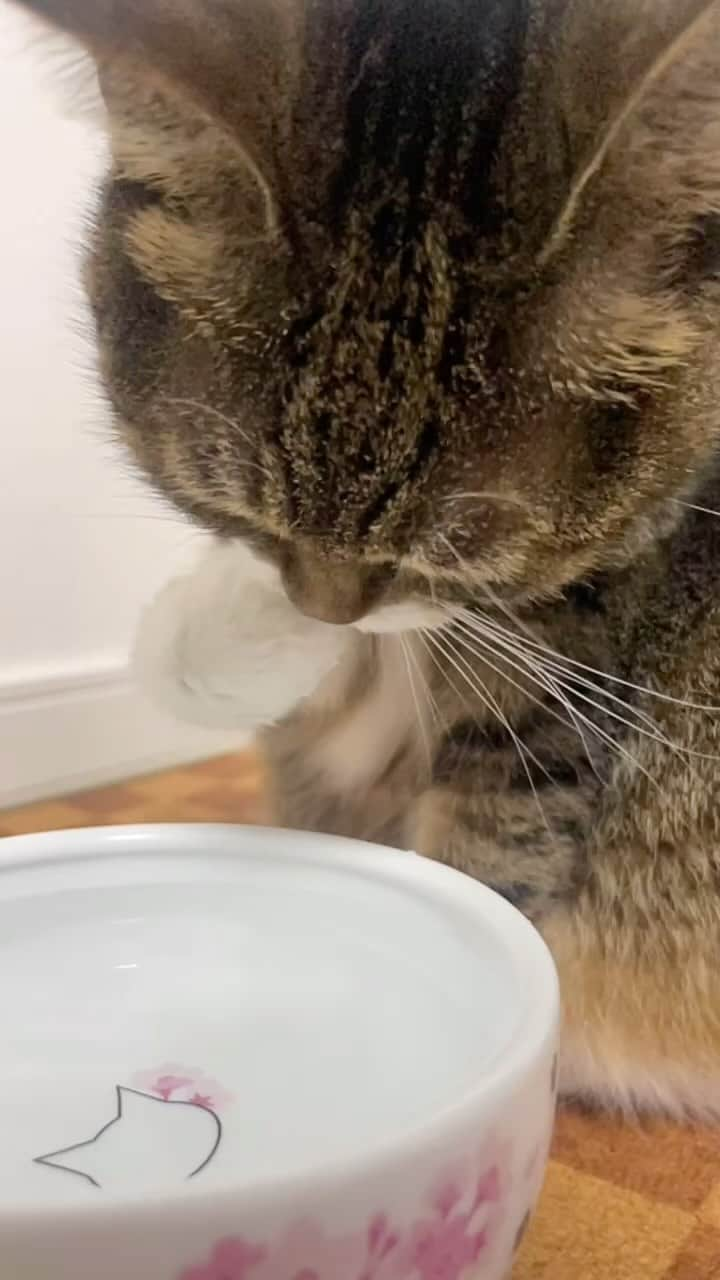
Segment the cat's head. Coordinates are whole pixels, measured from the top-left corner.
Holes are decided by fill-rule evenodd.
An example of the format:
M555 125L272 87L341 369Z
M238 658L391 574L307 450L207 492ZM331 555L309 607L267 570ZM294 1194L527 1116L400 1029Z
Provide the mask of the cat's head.
M337 622L425 618L427 605L488 589L521 597L550 595L592 569L633 553L710 454L720 428L716 345L720 256L720 4L699 0L64 0L36 0L28 6L68 30L95 56L107 109L114 164L97 218L88 276L107 388L123 434L155 485L192 516L224 537L245 539L278 565L291 598L306 612ZM420 609L382 613L400 601Z

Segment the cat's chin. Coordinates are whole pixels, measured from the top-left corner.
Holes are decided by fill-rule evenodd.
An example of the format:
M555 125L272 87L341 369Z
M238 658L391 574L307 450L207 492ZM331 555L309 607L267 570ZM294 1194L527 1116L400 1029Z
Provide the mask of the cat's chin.
M449 622L448 612L440 607L410 601L408 602L386 605L367 615L354 624L356 629L366 634L400 634L406 632L421 630L435 630Z

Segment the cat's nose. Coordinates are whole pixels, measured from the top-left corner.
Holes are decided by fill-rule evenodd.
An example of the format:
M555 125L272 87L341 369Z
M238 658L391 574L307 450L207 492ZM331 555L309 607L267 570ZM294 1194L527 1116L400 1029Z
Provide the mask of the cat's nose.
M321 621L337 625L349 625L361 619L377 601L382 592L385 574L375 566L339 559L305 548L295 548L288 553L282 568L283 581L288 598L303 613Z

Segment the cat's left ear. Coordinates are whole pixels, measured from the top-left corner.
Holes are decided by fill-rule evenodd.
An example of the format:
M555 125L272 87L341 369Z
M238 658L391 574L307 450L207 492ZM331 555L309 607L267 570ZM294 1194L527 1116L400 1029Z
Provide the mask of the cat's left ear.
M641 116L661 121L667 147L669 138L675 151L684 147L688 156L698 150L710 112L715 119L718 108L718 57L720 53L720 0L560 0L559 8L549 4L544 16L548 52L543 79L543 93L548 117L561 119L568 155L575 172L542 256L547 261L565 241L592 180L600 173L608 156L627 141L627 128ZM694 174L702 180L702 156L695 155ZM709 170L716 171L714 155L705 157ZM658 181L668 182L667 174L658 174Z
M272 182L273 155L289 133L294 92L300 72L305 16L305 0L194 0L15 0L19 5L75 39L95 60L111 117L121 115L135 85L163 94L212 120L237 142L258 172Z

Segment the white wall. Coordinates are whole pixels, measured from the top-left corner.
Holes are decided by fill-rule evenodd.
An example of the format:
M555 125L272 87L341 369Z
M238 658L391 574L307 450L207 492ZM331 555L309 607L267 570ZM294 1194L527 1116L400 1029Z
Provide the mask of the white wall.
M0 805L227 748L228 739L181 728L157 715L129 685L126 670L128 648L140 606L167 576L193 556L201 536L175 519L129 474L126 459L110 442L109 421L97 382L78 277L78 245L91 191L103 166L103 142L98 126L64 112L55 61L26 19L0 0L0 585Z

